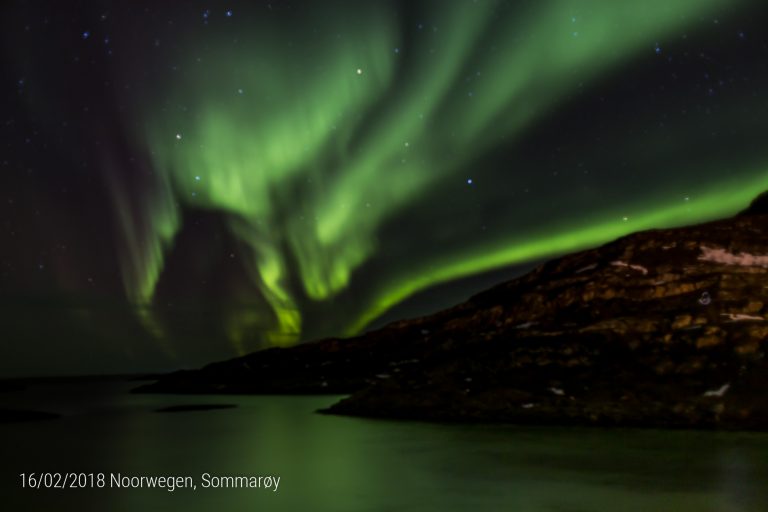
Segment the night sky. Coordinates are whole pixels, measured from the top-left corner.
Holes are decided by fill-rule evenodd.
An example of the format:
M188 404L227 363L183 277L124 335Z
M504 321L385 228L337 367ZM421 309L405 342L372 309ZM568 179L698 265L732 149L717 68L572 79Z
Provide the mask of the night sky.
M382 323L443 308L559 254L594 246L636 230L689 224L731 215L768 186L768 7L759 0L648 0L490 1L486 0L302 2L267 0L247 2L2 2L0 195L0 376L166 370L197 365L274 345L288 345L322 336L355 334Z

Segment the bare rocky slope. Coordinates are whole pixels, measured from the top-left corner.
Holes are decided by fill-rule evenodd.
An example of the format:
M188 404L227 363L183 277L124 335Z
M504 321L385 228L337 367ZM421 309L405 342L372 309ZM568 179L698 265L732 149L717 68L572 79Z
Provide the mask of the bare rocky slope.
M733 218L694 226L636 233L597 248L551 260L526 275L483 292L454 307L426 317L398 322L356 338L324 340L287 349L269 349L193 371L173 373L139 391L194 393L328 393L351 394L325 412L363 416L460 421L751 429L768 429L768 261L768 197L764 193L748 209Z

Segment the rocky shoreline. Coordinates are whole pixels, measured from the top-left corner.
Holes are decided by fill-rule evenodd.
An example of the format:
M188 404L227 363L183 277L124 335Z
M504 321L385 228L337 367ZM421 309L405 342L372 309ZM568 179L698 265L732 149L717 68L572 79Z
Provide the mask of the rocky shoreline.
M454 307L426 317L398 322L353 339L330 339L286 349L269 349L193 371L174 373L139 389L145 392L184 393L318 393L351 394L325 411L333 414L446 421L499 421L530 424L610 425L679 428L768 429L768 320L768 200L763 194L746 211L729 219L688 227L635 233L597 248L551 260L525 276L497 286Z

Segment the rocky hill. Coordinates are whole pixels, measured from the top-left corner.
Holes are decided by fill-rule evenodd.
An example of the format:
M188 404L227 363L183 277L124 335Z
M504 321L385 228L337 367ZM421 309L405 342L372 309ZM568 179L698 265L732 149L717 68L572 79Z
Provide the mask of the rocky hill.
M325 411L338 414L435 420L674 427L768 429L768 323L765 318L768 313L768 195L756 199L750 208L733 218L689 227L635 233L597 248L551 260L524 276L497 286L453 308L426 317L403 321L352 339L331 339L287 349L270 349L194 371L171 374L141 391L197 393L335 393L351 395Z

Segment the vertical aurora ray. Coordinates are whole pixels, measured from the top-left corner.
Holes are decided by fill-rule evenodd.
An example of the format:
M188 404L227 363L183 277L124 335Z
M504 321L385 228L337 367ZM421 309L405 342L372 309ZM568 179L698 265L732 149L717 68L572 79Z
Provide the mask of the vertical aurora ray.
M350 150L350 143L366 109L372 108L391 80L393 63L387 55L395 40L394 21L386 11L369 6L368 13L375 22L375 29L352 22L355 14L327 21L321 36L310 35L293 45L280 44L280 32L266 24L253 31L256 35L242 43L241 53L221 60L221 50L190 49L187 54L188 66L201 53L210 65L193 80L195 90L174 94L174 101L184 98L184 104L196 105L194 115L165 116L149 125L147 141L155 158L155 167L172 182L180 201L190 207L219 210L231 213L230 230L251 248L247 265L251 277L273 310L276 325L265 333L267 340L281 345L296 341L301 333L302 317L287 283L288 264L282 247L295 246L307 293L318 298L327 295L326 289L346 285L346 267L331 261L350 260L356 264L368 255L361 244L346 246L346 254L323 260L314 239L306 236L318 213L308 210L303 218L285 218L285 213L303 203L282 196L288 187L301 186L308 191L307 203L334 186L332 173ZM243 337L236 326L244 322L231 321L230 339ZM312 260L329 262L328 268L306 264ZM333 36L344 32L344 39ZM364 72L357 74L364 62Z
M160 342L167 354L174 355L173 347L165 342L166 333L161 320L157 318L152 307L152 302L156 286L163 268L164 257L180 227L179 211L167 178L162 176L144 190L144 196L151 196L148 202L145 197L141 205L131 203L126 192L127 186L113 177L106 181L113 200L122 237L118 242L118 256L126 295L133 305L138 319L147 332ZM114 165L105 157L104 166Z
M356 271L393 240L380 239L381 228L403 209L424 199L442 180L451 179L503 139L510 143L526 128L567 100L574 83L590 83L655 39L687 25L693 17L726 5L725 0L651 0L640 3L582 0L567 3L550 2L514 7L502 2L435 2L423 4L424 26L405 27L385 3L368 2L294 19L290 40L280 34L288 29L265 21L251 23L233 51L229 33L182 45L178 57L185 76L139 113L140 143L147 146L164 191L147 200L150 222L135 222L136 216L120 217L128 253L122 267L128 296L139 303L150 303L167 248L181 227L176 202L187 208L215 210L230 215L230 231L250 249L245 256L250 278L271 307L274 320L263 336L274 344L291 344L303 335L303 304L327 301L354 284ZM529 235L496 237L457 250L429 255L410 269L392 268L383 287L367 289L360 312L348 319L348 334L358 331L397 302L430 285L491 269L597 244L638 229L692 221L733 209L766 183L759 180L713 210L714 197L683 213L666 197L655 202L656 212L621 226L604 220L612 211L593 212ZM240 311L229 321L231 341L242 352L243 331L262 324L261 315ZM118 211L129 211L117 201Z

